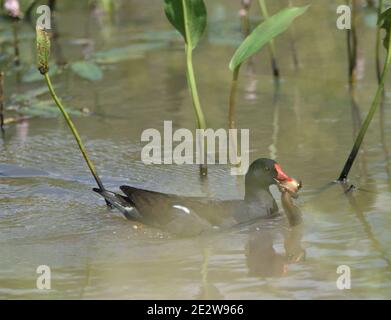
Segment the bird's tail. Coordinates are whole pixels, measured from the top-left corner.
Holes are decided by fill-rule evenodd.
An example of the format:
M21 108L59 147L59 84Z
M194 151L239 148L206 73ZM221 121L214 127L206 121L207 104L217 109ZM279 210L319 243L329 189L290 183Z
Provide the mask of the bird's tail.
M132 203L131 199L125 196L107 190L103 190L98 188L93 188L93 191L101 195L112 208L115 208L121 212L127 219L132 220L141 220L141 216L135 207L133 201Z

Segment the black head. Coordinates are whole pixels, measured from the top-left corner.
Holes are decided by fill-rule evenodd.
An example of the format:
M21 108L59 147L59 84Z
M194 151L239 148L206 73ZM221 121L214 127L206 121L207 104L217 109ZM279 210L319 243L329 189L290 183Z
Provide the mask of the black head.
M267 189L271 185L291 179L283 172L281 168L275 160L265 158L261 158L254 161L250 166L247 173L245 178L246 182L246 191L253 189Z

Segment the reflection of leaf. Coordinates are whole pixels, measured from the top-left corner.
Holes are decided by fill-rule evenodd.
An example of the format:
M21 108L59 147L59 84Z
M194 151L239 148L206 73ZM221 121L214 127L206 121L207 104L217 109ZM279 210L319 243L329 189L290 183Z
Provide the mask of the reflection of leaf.
M293 21L296 18L302 14L307 10L308 6L303 7L292 7L284 9L272 16L255 28L252 32L243 42L234 54L229 66L232 71L242 64L245 60L260 50L264 45L268 43L277 36L286 30Z
M94 63L81 61L82 62L76 62L71 64L71 70L79 76L85 79L92 81L97 81L102 79L103 77L103 73L100 67Z
M105 64L115 63L127 60L142 58L146 51L164 47L167 44L164 42L156 42L152 43L148 43L131 45L126 47L116 48L104 51L97 52L93 54L92 58L95 62Z
M237 28L237 23L230 20L225 20L223 21L214 21L209 24L208 34L207 34L209 42L216 45L224 45L231 46L236 48L240 45L243 40L243 36L239 28Z
M187 44L193 49L196 47L204 32L207 24L207 14L205 5L203 0L188 0L184 1L180 0L164 0L164 8L167 18L174 27L181 33ZM186 20L184 13L186 9ZM188 32L189 39L187 39L187 34Z
M14 35L12 31L8 29L6 30L4 30L0 31L0 43L13 43L14 41ZM25 32L25 31L19 34L18 35L18 39L19 41L30 40L35 38L35 34L31 32Z
M53 102L52 100L49 100L45 101L36 101L35 103L28 107L23 107L17 110L17 112L24 115L44 117L56 117L61 115L60 111ZM66 111L71 115L78 116L82 116L83 114L82 112L77 110L66 108Z
M174 41L181 40L181 37L179 33L175 30L163 31L155 30L153 31L146 31L141 33L137 33L136 35L132 37L133 40L154 41L154 42L159 41L165 41L169 43L169 42Z
M46 85L44 86L17 94L14 94L11 99L14 103L22 103L31 101L44 94L48 93L49 91Z
M36 66L32 67L31 67L22 78L23 83L24 82L29 82L42 81L45 79L44 78L40 73ZM48 71L49 76L53 76L57 74L58 69L57 65L54 64L50 66L49 73Z

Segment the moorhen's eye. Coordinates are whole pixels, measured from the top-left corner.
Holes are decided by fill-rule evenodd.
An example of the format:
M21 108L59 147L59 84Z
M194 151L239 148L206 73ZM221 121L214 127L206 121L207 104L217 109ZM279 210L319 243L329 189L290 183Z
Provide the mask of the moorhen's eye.
M269 167L265 167L264 170L266 171L270 171L270 168Z

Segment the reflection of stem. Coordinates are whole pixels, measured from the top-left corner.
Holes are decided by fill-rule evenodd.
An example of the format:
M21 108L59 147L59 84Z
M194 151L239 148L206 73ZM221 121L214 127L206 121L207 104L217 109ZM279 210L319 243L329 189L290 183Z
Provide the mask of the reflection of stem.
M249 35L250 31L249 12L250 7L252 2L252 0L243 0L241 1L242 5L242 8L240 12L242 27L242 32L244 36L245 37L247 37Z
M381 76L381 80L379 85L374 99L370 109L357 137L355 143L342 171L338 180L342 181L346 180L350 170L359 151L359 150L368 128L378 107L382 97L386 76L388 72L391 60L391 40L387 49L387 55L386 59Z
M297 51L296 42L296 34L295 29L293 24L289 29L289 40L292 53L293 63L296 70L299 69L300 65ZM288 0L288 5L289 7L293 7L293 4L291 0Z
M89 158L81 139L75 126L72 121L55 92L48 73L45 73L44 76L48 87L52 97L58 107L63 115L72 133L87 164L97 184L101 190L105 190L102 182L98 175L94 166L92 162Z
M357 41L357 34L356 30L357 14L357 4L356 0L352 0L352 21L351 30L347 29L347 43L349 63L349 82L350 86L354 86L356 82L356 77L357 57L357 48L358 50Z
M275 89L273 99L274 110L273 121L273 125L272 142L268 149L270 150L270 158L272 159L276 159L277 157L277 146L279 131L279 106L278 102L279 96L279 83L277 80L275 83Z
M3 134L4 134L4 93L3 89L4 83L4 74L1 70L0 73L0 128Z
M209 248L204 248L203 251L203 262L201 267L202 283L202 284L205 289L207 291L208 285L208 264L209 260L210 250ZM206 292L204 293L208 296L207 292Z
M365 217L364 213L360 208L356 201L355 197L348 191L349 187L346 183L342 183L341 185L346 195L351 206L354 210L357 216L357 217L362 224L365 232L373 247L373 248L379 252L383 260L385 260L389 267L391 267L391 261L388 257L387 259L387 254L383 249L380 242L377 240L372 230L371 226L367 221Z
M376 46L375 50L376 54L376 71L378 82L379 83L380 83L381 77L381 70L380 53L381 43L380 39L381 27L379 24L379 19L383 9L383 0L379 0L378 9L378 21L376 33Z
M277 144L279 129L279 107L277 104L274 109L273 124L272 144L270 145L268 149L270 150L270 158L274 160L277 158Z
M380 119L380 134L385 160L385 167L389 182L391 180L390 163L389 151L386 140L385 131L385 99L384 94L381 101L379 117Z
M274 77L278 78L279 76L279 70L277 62L276 53L274 42L274 40L270 40L269 44L269 48L271 56L271 63ZM259 0L259 5L261 9L261 12L263 16L265 21L269 18L269 15L265 1L266 0Z
M49 0L49 3L48 4L52 12L56 9L56 0Z
M15 66L19 66L20 64L20 56L19 49L18 30L18 21L15 21L13 25L13 37L14 55L14 62Z

